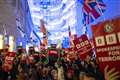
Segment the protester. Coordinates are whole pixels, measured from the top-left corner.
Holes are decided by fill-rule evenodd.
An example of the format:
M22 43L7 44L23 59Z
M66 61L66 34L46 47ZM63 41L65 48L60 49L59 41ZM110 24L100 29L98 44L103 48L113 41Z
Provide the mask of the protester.
M104 77L104 75L100 69L98 63L97 64L95 57L93 60L92 56L88 55L85 60L81 60L79 56L78 55L74 56L74 59L68 59L67 54L62 55L58 56L54 55L55 56L47 55L46 52L44 56L42 56L43 54L34 51L33 47L31 47L29 51L30 53L29 55L24 52L20 47L18 50L18 52L17 52L12 65L12 69L7 71L8 70L5 70L3 66L6 58L5 59L5 54L4 54L4 57L2 52L2 54L0 54L0 80L105 80ZM104 74L108 74L107 72ZM3 52L6 53L8 52ZM55 58L56 57L58 58Z
M95 75L88 73L87 72L84 76L84 79L82 80L97 80L95 77Z

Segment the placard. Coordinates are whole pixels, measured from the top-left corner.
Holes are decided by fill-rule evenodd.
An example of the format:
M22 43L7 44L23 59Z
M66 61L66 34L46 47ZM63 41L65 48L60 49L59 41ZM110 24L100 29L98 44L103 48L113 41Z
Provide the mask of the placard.
M116 72L120 72L120 67L119 69L120 65L120 18L115 19L110 21L106 21L98 24L97 25L93 25L92 28L94 40L94 42L96 49L96 55L99 62L100 67L103 72L108 75L111 75ZM114 76L118 75L118 73L115 75ZM110 72L111 69L111 74Z
M80 54L80 58L83 59L85 59L87 55L91 55L92 50L92 46L91 46L90 42L85 34L79 37L74 40L75 47L75 51L76 51Z

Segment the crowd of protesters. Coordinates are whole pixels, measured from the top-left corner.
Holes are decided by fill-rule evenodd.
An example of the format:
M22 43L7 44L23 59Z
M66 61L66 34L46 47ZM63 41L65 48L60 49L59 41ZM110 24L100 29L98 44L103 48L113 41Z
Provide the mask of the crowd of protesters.
M90 57L92 56L87 56L85 60L82 60L78 57L80 56L76 56L74 60L67 60L67 57L62 58L61 56L60 58L53 56L49 56L48 63L45 63L45 57L35 56L34 55L34 59L29 60L30 54L36 53L35 54L39 55L39 53L38 53L33 50L29 50L29 56L24 56L27 54L20 49L18 49L12 65L12 69L8 70L4 70L4 66L5 56L7 54L7 50L3 51L4 50L1 50L0 55L0 80L104 80L104 76L102 72L100 70L95 58Z

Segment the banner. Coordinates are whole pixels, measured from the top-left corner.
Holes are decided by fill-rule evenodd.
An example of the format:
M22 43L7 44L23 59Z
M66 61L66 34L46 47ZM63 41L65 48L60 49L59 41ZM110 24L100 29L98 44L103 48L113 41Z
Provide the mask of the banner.
M75 39L74 41L75 47L75 52L76 50L79 54L81 59L84 60L85 59L87 55L91 55L92 49L92 47L86 35L82 35L82 36Z
M96 25L93 25L92 27L94 42L94 44L96 48L96 55L99 62L100 67L102 70L103 72L104 70L105 75L108 74L106 75L111 75L117 72L118 75L118 70L120 73L120 63L119 65L120 61L120 18L115 19L110 21L107 21L100 23ZM108 80L112 80L114 79L110 79Z

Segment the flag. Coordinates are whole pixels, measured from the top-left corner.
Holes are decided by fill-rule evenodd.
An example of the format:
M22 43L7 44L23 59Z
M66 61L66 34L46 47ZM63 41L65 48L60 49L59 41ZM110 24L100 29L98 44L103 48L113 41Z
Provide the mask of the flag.
M34 32L33 30L30 35L30 40L32 44L36 45L39 41L37 37Z
M18 30L19 31L22 38L26 37L25 36L25 33L20 26L17 26Z
M20 33L21 37L24 38L25 37L25 33L23 29L19 19L17 18L16 17L16 22L17 28Z
M70 47L74 47L73 39L74 41L73 36L72 34L71 36L71 33L70 26L68 26L69 35L70 43Z
M57 48L62 48L62 41L59 39L57 42Z
M48 33L45 27L44 22L43 20L40 20L40 30L43 34L43 44L46 46L48 46Z
M44 34L48 33L47 32L46 27L45 29L44 21L42 20L40 20L40 32L42 32Z
M96 19L101 16L106 9L106 7L105 3L101 0L84 0L84 2L80 2L83 4L83 9L82 7L83 13L83 24L87 25L88 24L92 22Z
M62 42L62 48L69 48L70 46L70 41L69 37L64 37L63 41Z

